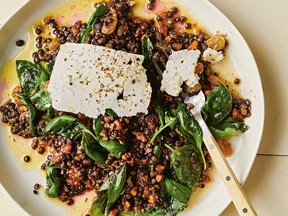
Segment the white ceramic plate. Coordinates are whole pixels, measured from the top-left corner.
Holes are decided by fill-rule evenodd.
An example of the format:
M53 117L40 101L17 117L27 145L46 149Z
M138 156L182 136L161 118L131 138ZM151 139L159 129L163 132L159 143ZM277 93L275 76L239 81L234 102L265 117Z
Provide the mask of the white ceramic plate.
M228 19L208 1L204 0L177 0L177 2L189 15L197 20L210 32L216 32L227 33L229 42L228 50L226 52L226 57L232 65L230 70L224 67L223 71L230 72L232 67L243 82L240 88L242 95L252 101L252 116L245 122L251 127L243 136L232 139L234 154L228 160L240 182L244 183L248 175L256 155L261 139L264 121L264 102L261 82L256 63L250 50L242 36ZM12 197L31 215L67 215L67 211L56 203L50 201L42 194L36 196L32 193L34 182L43 182L43 177L38 170L32 171L24 171L15 160L12 153L6 145L6 136L5 131L1 125L0 130L0 181ZM65 2L58 0L52 0L46 1L32 0L20 10L5 24L0 32L0 51L1 55L0 68L2 70L5 59L10 59L14 57L17 52L15 45L15 41L21 36L26 35L26 31L32 23L42 17L47 11L51 11L59 2ZM201 192L200 192L193 197L191 207L187 210L181 213L181 215L196 215L200 216L219 215L227 206L230 202L229 196L217 173L213 177L213 183Z

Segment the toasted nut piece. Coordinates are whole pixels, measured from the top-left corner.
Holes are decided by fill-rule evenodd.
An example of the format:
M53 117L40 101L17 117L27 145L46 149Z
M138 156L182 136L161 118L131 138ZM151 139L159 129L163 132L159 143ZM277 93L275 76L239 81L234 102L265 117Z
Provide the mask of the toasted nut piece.
M55 164L57 164L61 162L61 159L59 151L54 150L53 155L53 160Z
M151 195L149 195L148 202L148 203L153 204L157 201L157 198L155 196Z
M156 27L157 31L162 35L166 37L168 34L168 27L164 25L162 23Z
M127 24L123 24L125 25L121 25L119 28L118 27L117 34L120 38L124 33L124 32L128 30L128 28Z
M119 211L116 207L115 209L111 210L109 214L107 215L110 216L117 216L117 215Z
M157 173L158 174L162 174L165 168L165 166L158 164L155 168L155 169Z
M70 154L72 150L72 145L69 143L67 143L61 146L61 150L63 153L64 154Z
M128 202L130 201L128 201L127 200L122 203L122 204L125 211L129 211L129 207L132 205Z
M104 141L108 141L109 139L108 134L106 130L103 130L100 134L100 136L102 136Z
M51 39L53 40L47 45L50 51L56 51L60 46L61 45L57 38L53 38L55 39Z
M194 40L188 47L187 49L190 50L197 50L198 48L198 43L199 45L198 41Z
M77 115L77 116L80 121L85 121L89 119L83 114L79 112Z
M17 95L17 93L21 93L22 92L22 88L19 86L15 86L17 87L13 88L12 92L12 96L16 104L18 105L22 104L20 102L20 99Z
M136 2L131 0L128 4L129 4L130 7L133 7L136 3Z
M109 19L109 23L107 22L109 24L104 23L104 25L102 27L101 32L104 34L110 35L111 34L114 32L117 26L118 22L116 10L115 13L112 11L112 17L108 17L107 19Z
M233 108L232 113L232 118L235 119L243 119L243 117L236 108Z
M119 131L122 129L122 125L119 119L115 119L117 120L114 120L113 124L114 122L114 130Z
M157 175L156 177L156 181L159 183L160 182L164 179L164 176L162 175Z
M173 49L177 51L181 49L183 45L180 43L173 43L172 46Z
M125 117L124 116L123 121L127 124L129 124L130 121L129 118Z
M136 136L136 140L140 141L145 143L149 141L148 140L145 135L141 132L133 131L132 134Z
M26 106L22 105L21 105L17 107L19 108L18 109L21 113L24 112L28 111L28 108Z
M79 29L77 29L74 25L73 27L72 25L71 30L73 34L73 35L77 35L79 33Z
M208 80L212 85L217 86L221 84L222 82L223 84L223 82L219 76L211 75L209 77L208 75Z
M199 75L200 74L204 71L204 64L202 62L198 62L195 69L195 73Z
M209 48L219 51L219 50L223 50L225 48L225 44L226 42L224 37L219 35L215 35L217 36L213 36L207 40L207 44Z
M171 42L172 37L170 36L166 36L165 39L166 42L169 43Z
M199 83L195 85L196 86L191 87L187 85L184 85L184 90L187 94L192 95L193 95L199 92L202 88L201 84Z
M81 159L78 155L74 156L73 160L74 159L76 161L81 161Z
M144 191L142 196L143 198L147 198L149 195L149 188L147 185L145 188L144 186Z
M130 192L131 196L135 196L134 197L137 195L138 187L136 186L134 186Z
M108 116L104 115L103 118L104 123L109 123L109 121L110 121Z
M158 174L154 171L150 171L150 176L152 177L154 177Z

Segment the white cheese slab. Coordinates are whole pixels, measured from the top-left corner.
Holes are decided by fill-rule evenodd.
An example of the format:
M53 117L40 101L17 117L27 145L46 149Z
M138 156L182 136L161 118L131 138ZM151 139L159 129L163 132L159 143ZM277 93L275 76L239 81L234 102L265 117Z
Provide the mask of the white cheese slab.
M201 52L198 50L190 50L184 49L186 50L173 51L171 56L166 65L166 69L163 73L163 76L161 84L161 90L166 91L169 95L177 97L182 91L181 87L184 81L187 85L192 87L199 83L199 76L195 73L195 69Z
M66 43L61 46L54 66L49 85L48 90L51 94L53 108L63 111L75 113L81 112L89 117L96 118L101 114L105 114L105 109L109 108L114 110L120 116L133 116L140 112L147 114L152 92L151 85L147 82L146 70L142 65L145 56L132 54L103 47L87 44L82 44ZM122 92L123 94L123 99L117 99Z

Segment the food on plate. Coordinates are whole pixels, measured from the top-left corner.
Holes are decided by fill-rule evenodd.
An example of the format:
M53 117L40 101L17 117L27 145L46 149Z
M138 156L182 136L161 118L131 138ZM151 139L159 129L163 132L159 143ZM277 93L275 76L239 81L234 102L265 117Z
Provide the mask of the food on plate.
M209 171L212 167L211 160L202 142L202 130L190 111L194 104L184 104L184 95L196 95L200 90L205 93L207 99L201 113L226 157L232 154L229 137L240 135L250 128L243 121L251 115L251 103L233 90L233 84L212 69L211 65L220 63L225 55L226 40L223 35L211 35L181 13L181 9L174 6L164 8L149 19L135 15L132 10L138 2L130 0L122 1L97 2L89 20L78 20L70 25L64 25L51 15L44 17L42 23L35 27L35 45L37 49L32 55L32 59L17 59L15 63L20 84L12 89L12 97L1 105L2 123L10 125L12 134L25 138L36 152L47 155L41 167L46 176L46 193L48 197L56 198L72 206L76 196L94 190L95 194L89 214L93 216L100 215L175 215L187 206L191 196L211 181ZM157 3L149 3L146 8L152 13ZM35 195L39 187L38 182L34 187ZM15 45L22 46L26 43L18 41ZM31 157L25 156L25 162L29 162Z

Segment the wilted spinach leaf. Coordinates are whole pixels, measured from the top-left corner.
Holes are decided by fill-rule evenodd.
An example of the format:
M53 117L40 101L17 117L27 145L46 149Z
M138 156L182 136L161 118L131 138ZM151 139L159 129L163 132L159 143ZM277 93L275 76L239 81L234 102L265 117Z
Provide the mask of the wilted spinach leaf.
M50 95L50 93L46 91L40 91L36 93L30 98L31 101L38 110L44 111L48 110L52 108L52 101Z
M156 105L156 109L155 110L158 115L159 121L160 121L160 125L158 129L154 134L150 141L152 143L153 143L158 135L164 130L169 127L172 129L174 129L174 128L177 123L177 117L171 115L171 116L167 113L165 114L163 109L158 105Z
M61 169L60 167L54 164L50 164L47 170L46 171L46 180L47 192L46 192L48 196L49 197L51 198L58 197L58 190L61 183L61 179L58 175L57 177L57 169Z
M86 39L86 38L90 33L93 29L95 24L99 22L100 21L100 17L102 16L108 11L108 7L103 5L100 5L95 11L93 15L90 18L89 22L87 24L87 29L79 34L79 35L81 39L81 43L84 43Z
M104 216L104 213L108 197L107 196L107 192L105 191L100 191L102 192L98 192L97 195L96 199L93 203L91 207L90 214L91 212L91 216Z
M59 134L69 139L73 139L76 140L81 138L82 136L82 131L80 130L74 130L72 129L65 132Z
M125 164L120 171L114 178L112 181L111 185L107 192L107 194L108 198L107 203L105 210L105 215L107 215L108 211L110 208L119 197L121 194L121 193L123 190L126 180L126 173L127 169L126 164Z
M36 110L32 103L30 101L23 98L20 99L21 104L25 105L28 109L29 125L31 133L36 136L37 134L35 128L35 124Z
M204 168L206 168L206 163L202 149L202 145L203 135L202 130L199 124L191 113L187 109L185 104L179 104L177 110L177 115L179 122L178 126L177 127L186 140L190 142L192 144L196 142L197 147L202 157L202 160L204 164Z
M229 90L224 84L220 84L219 86L215 88L208 94L207 99L202 109L202 114L204 119L210 127L220 122L225 119L227 115L231 112L232 106L232 102L233 102L231 94Z
M121 212L120 216L121 215L130 216L166 216L167 214L166 210L164 209L151 209L147 211L144 212L146 213L140 214L142 213L137 213L125 211Z
M58 117L57 117L49 121L45 127L44 128L42 132L45 134L59 134L67 132L70 129L76 124L77 120L77 119L71 116L63 115Z
M163 144L162 139L161 141L158 137L157 143L153 150L153 152L154 156L158 159L160 159L162 152L163 148Z
M172 197L170 201L170 204L168 208L167 207L167 211L169 215L173 215L173 216L177 214L177 213L181 211L186 207L187 203L183 203L176 199Z
M170 166L172 167L179 182L186 185L191 189L193 189L198 181L200 177L202 166L201 161L202 163L201 155L198 149L193 145L186 145L176 150L172 149L169 145L165 144L166 147L172 151L171 159L170 162ZM192 163L191 160L192 154L195 154L195 159L196 159L195 163ZM176 163L179 165L175 166L175 164Z
M40 78L41 74L45 73L45 71L43 67L39 64L33 63L29 61L23 60L17 60L16 63L17 74L22 88L22 92L21 94L25 97L29 97L33 95L38 89L40 84Z
M107 152L105 152L93 138L88 134L84 132L82 132L82 136L81 145L83 148L88 157L101 164L105 166L106 165L105 162L107 158Z
M152 59L153 50L153 48L154 50L153 45L150 39L147 35L144 35L142 38L142 54L144 55L145 59Z
M227 119L221 122L216 125L209 127L210 130L214 137L219 137L236 136L241 134L245 132L249 129L249 126L244 123L243 120L235 120L230 117L230 118Z
M100 135L104 127L102 123L100 118L95 119L97 120L93 120L93 129L96 136L97 140L100 144L102 146L109 152L114 156L119 159L122 153L123 153L126 151L127 145L123 145L117 140L111 140L105 141L101 135Z
M191 196L192 192L192 191L189 187L182 185L184 184L179 183L174 180L167 178L165 178L164 185L165 188L169 194L169 195L173 197L177 200L181 202L186 204L189 200Z
M111 116L115 118L119 117L118 116L112 109L106 109L105 112L105 114Z
M53 69L53 65L49 63L46 63L45 66L46 71L49 78L49 80L52 73Z

